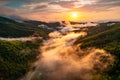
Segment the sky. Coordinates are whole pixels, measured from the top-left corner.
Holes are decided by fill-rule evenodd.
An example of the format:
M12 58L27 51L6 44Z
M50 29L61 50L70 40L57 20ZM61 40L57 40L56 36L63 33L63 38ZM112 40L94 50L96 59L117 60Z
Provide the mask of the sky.
M20 18L35 20L46 21L59 21L63 20L74 21L101 21L110 20L108 21L120 20L120 0L0 0L0 15L13 17Z

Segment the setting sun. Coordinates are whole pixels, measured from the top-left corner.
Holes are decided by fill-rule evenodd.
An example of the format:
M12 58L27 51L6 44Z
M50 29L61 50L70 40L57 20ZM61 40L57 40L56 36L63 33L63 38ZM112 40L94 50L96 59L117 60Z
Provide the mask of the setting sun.
M77 12L73 12L71 15L72 18L78 18L78 13Z
M80 13L78 12L70 12L68 16L68 14L66 14L67 16L66 17L67 19L65 20L76 21L80 20Z

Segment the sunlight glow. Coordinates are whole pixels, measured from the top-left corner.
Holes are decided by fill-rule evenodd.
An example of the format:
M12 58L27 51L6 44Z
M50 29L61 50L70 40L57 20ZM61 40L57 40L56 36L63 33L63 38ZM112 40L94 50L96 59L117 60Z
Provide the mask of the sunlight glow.
M71 15L72 18L78 18L78 13L77 12L73 12Z
M72 11L74 12L70 12L68 20L73 21L79 21L80 19L80 13L76 11Z

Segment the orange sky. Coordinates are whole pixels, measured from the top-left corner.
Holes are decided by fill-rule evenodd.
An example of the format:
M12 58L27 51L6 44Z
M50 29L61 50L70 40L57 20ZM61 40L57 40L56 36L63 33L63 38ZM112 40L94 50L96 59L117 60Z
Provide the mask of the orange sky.
M77 21L95 21L112 20L120 20L120 0L23 0L25 1L17 0L18 1L13 0L7 1L9 0L3 1L4 0L0 1L0 15L10 16L15 17L20 17L28 19L36 20L47 21L58 21L62 20ZM73 13L77 13L77 17L73 17Z

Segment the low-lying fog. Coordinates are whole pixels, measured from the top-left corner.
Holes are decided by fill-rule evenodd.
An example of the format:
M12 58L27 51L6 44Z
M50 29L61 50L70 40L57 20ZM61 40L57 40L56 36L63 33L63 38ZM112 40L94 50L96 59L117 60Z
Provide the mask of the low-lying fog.
M90 48L83 50L80 47L81 43L77 45L74 45L74 43L80 36L81 38L87 35L87 32L82 32L84 31L78 32L76 33L72 31L75 28L69 28L72 26L66 26L68 27L64 27L60 30L52 32L49 35L50 38L49 39L44 41L42 47L40 47L40 52L41 52L39 56L40 56L38 60L32 65L34 68L34 69L27 73L25 77L21 80L91 80L93 76L96 72L100 72L105 70L106 69L111 65L114 60L113 56L108 53L102 49Z

